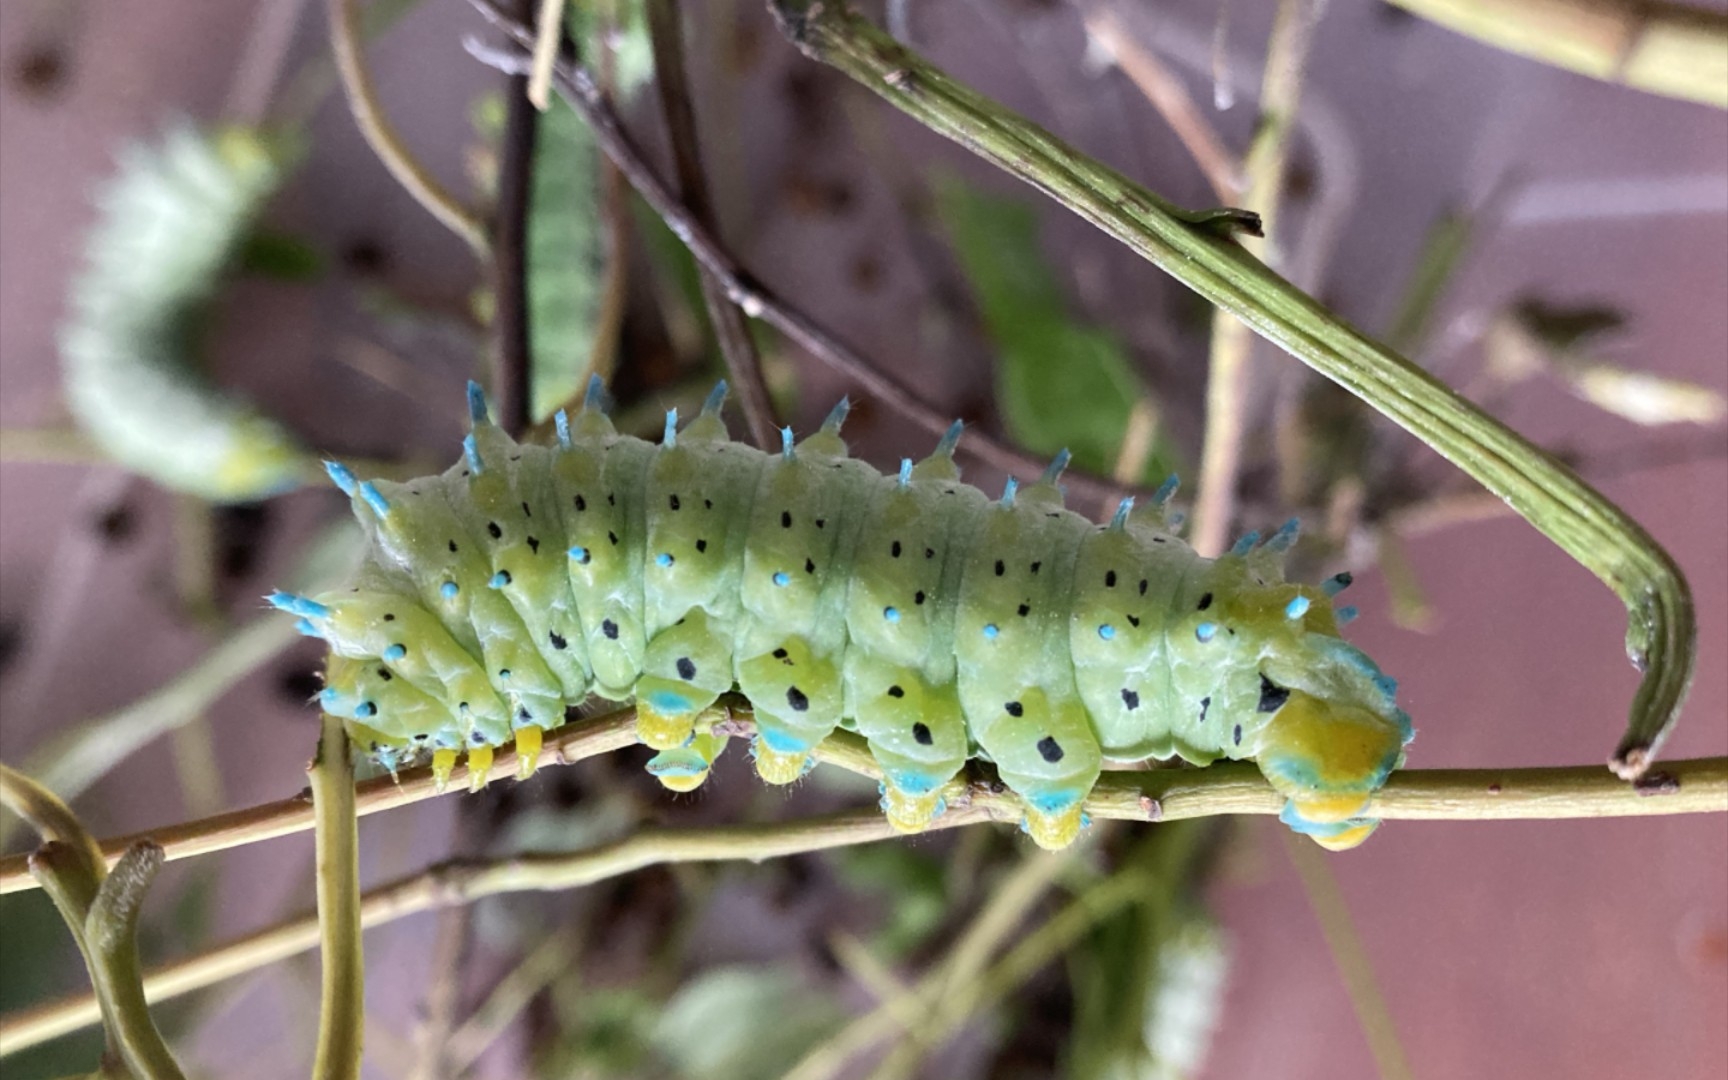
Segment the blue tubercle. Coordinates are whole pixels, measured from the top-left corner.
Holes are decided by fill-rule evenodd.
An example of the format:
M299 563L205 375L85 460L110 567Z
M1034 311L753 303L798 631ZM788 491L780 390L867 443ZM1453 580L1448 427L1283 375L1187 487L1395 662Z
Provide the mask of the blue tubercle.
M558 409L554 415L554 421L557 438L560 446L564 449L570 449L572 445L571 430L568 415L564 409Z
M455 598L459 592L459 585L454 581L445 581L440 588L440 595L447 600Z
M1196 628L1196 638L1202 642L1211 642L1215 637L1218 630L1218 625L1211 622L1202 622Z
M1134 497L1125 497L1120 501L1110 524L1110 528L1119 530L1125 528L1130 514L1135 504Z
M782 570L771 575L773 584L779 587L784 587L789 584L790 578L788 574Z
M956 419L950 426L941 438L933 454L938 457L952 457L964 430L964 421Z
M984 637L990 640L994 640L998 637L1000 632L999 628L996 624L992 623L984 626L982 632Z
M662 446L669 449L676 446L678 411L675 407L666 412Z
M326 460L322 463L328 475L338 488L351 497L355 496L357 489L357 480L353 473L345 466L338 462Z
M403 659L406 655L406 647L399 643L388 646L382 653L382 658L388 661L397 661Z
M611 407L611 399L600 376L596 374L590 377L584 393L583 411L593 411L605 414L609 412Z
M1054 485L1073 458L1068 448L1063 448L1057 453L1040 478L1039 483Z
M1256 530L1248 533L1239 538L1231 548L1230 553L1237 556L1243 556L1249 553L1259 542L1262 534Z
M1285 522L1274 534L1268 542L1268 547L1277 552L1284 552L1290 549L1296 542L1300 534L1300 522L1298 518L1292 517Z
M719 380L707 397L701 410L703 415L717 415L723 407L729 391L728 383L724 380Z
M1163 482L1153 495L1151 501L1154 506L1162 508L1177 492L1179 485L1179 477L1173 473Z
M1109 624L1102 624L1098 629L1098 634L1100 638L1107 641L1114 639L1116 631L1114 627Z
M782 455L785 460L794 460L794 431L788 424L780 429L782 445Z
M586 564L590 557L588 549L580 545L576 545L569 548L567 552L568 557L576 561L581 564Z
M474 436L471 434L463 438L463 451L471 473L478 475L484 471L483 464Z
M376 715L378 711L378 707L374 702L368 701L363 701L354 707L354 716L359 719L367 719Z
M265 598L268 603L279 610L308 619L317 620L327 619L333 614L329 607L305 597L278 591L268 594Z
M467 400L470 419L473 425L478 426L489 422L489 417L487 401L484 391L477 382L470 380L467 384Z
M663 552L656 555L655 560L656 565L660 567L665 568L672 566L674 562L674 557L669 553Z
M900 611L895 607L889 606L884 609L884 617L887 622L892 623L898 623L900 620Z
M492 576L488 582L488 587L495 590L501 589L510 584L511 580L510 575L503 571L499 571Z
M898 486L902 489L907 488L910 484L912 476L913 466L913 461L909 458L902 458L898 478Z
M387 500L371 481L359 485L359 493L362 498L379 518L389 517L390 506Z
M838 433L844 422L851 408L849 397L843 396L836 404L822 423L822 429L832 433Z
M1001 505L1005 508L1012 508L1015 503L1018 486L1018 481L1010 476L1006 481L1001 499Z
M1290 600L1285 609L1286 617L1292 620L1301 619L1307 612L1312 604L1307 596L1298 595Z

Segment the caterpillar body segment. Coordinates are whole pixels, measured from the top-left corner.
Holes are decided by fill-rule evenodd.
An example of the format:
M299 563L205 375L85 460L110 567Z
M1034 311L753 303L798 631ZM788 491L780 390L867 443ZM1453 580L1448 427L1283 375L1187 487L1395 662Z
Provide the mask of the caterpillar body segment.
M883 808L896 828L916 833L944 811L942 791L972 757L987 757L1025 806L1024 828L1044 847L1065 847L1084 826L1083 803L1107 763L1177 756L1200 765L1222 758L1252 760L1287 801L1282 819L1330 848L1354 847L1377 824L1363 814L1412 736L1393 681L1340 636L1331 598L1348 579L1307 587L1282 580L1294 522L1263 540L1251 533L1219 560L1202 559L1175 535L1166 488L1100 526L1062 507L1059 458L1038 481L993 499L960 481L952 459L958 424L930 457L886 477L845 455L842 405L815 434L768 454L729 440L718 413L721 393L683 430L672 413L659 447L614 432L597 385L575 418L560 417L554 446L518 445L490 422L478 393L462 458L442 475L400 484L359 481L338 465L330 468L374 542L370 559L351 588L311 598L275 594L270 600L332 645L322 702L389 769L430 755L442 783L465 751L473 784L483 784L494 748L515 738L522 777L531 773L543 733L588 695L637 702L639 738L658 751L648 770L676 791L699 786L726 742L714 703L735 686L752 700L758 730L751 753L764 780L788 784L809 769L813 748L842 724L862 735L883 772Z

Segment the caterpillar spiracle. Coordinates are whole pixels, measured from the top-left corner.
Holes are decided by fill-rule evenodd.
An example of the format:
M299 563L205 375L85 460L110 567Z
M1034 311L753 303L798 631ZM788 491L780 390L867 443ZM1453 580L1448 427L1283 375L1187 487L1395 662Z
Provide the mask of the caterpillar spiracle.
M816 433L769 454L731 440L721 417L724 383L682 431L671 411L659 446L616 432L598 379L574 418L559 413L554 446L520 445L490 421L484 394L470 385L471 428L461 460L444 473L402 484L359 480L340 464L327 465L371 539L370 555L349 587L312 598L276 593L268 599L332 648L321 700L387 768L430 757L441 784L465 751L473 784L484 783L496 747L515 739L524 776L532 772L543 734L588 696L636 701L639 739L660 752L648 769L678 791L699 785L725 739L705 727L718 696L738 688L756 710L755 769L768 783L789 784L809 769L812 748L841 725L863 735L884 776L882 806L898 829L918 832L944 811L941 790L974 756L988 758L1024 804L1024 828L1045 848L1070 844L1084 824L1083 802L1107 761L1252 759L1286 802L1282 820L1333 850L1358 845L1378 824L1363 812L1402 757L1413 732L1390 677L1340 636L1332 600L1347 574L1317 586L1284 582L1283 561L1297 534L1293 520L1263 542L1252 533L1215 561L1201 557L1175 535L1165 508L1173 481L1145 506L1128 500L1101 526L1062 508L1060 456L1038 481L993 499L958 478L958 422L927 458L887 476L846 455L843 399Z

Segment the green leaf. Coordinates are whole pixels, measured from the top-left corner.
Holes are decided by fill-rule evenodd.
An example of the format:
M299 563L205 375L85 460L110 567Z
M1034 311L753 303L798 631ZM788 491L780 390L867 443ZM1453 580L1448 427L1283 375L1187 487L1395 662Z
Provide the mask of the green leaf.
M1053 454L1066 447L1073 453L1076 467L1108 476L1124 439L1133 405L1148 392L1118 339L1106 330L1079 322L1069 315L1062 287L1048 269L1038 243L1035 214L1024 204L975 191L952 179L938 183L938 212L973 291L998 355L997 395L1002 417L1013 439L1034 452ZM1168 452L1154 454L1145 478L1157 479L1167 474Z

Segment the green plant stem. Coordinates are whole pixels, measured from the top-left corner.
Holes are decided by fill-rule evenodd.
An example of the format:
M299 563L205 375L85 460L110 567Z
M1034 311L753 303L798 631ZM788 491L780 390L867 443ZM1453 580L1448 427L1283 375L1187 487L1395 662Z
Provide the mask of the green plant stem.
M1343 321L1212 228L953 80L842 5L808 0L775 0L774 10L786 35L808 55L852 76L916 120L1045 192L1409 431L1503 499L1619 595L1628 608L1627 654L1643 675L1624 734L1609 760L1611 768L1625 780L1642 775L1678 715L1694 672L1696 627L1691 594L1677 565L1636 522L1545 452L1474 406L1433 377Z
M28 858L28 870L49 895L67 925L83 958L92 984L87 1007L105 1025L108 1059L116 1061L138 1080L177 1080L183 1075L149 1014L136 945L137 920L145 893L164 860L161 847L145 839L126 849L110 873L97 843L67 806L51 791L15 770L0 765L0 803L29 822L47 841ZM106 1059L99 1071L106 1074L112 1061Z
M316 825L317 898L322 967L319 1032L313 1074L315 1080L359 1080L364 1022L364 973L355 786L349 741L342 721L325 713L317 754L309 770Z
M1728 15L1661 0L1390 0L1406 10L1489 45L1600 80L1728 109Z
M1593 765L1499 770L1405 770L1394 773L1364 813L1384 819L1431 820L1563 819L1728 812L1728 756L1667 762L1640 785L1622 785ZM1147 822L1229 814L1278 814L1284 803L1252 763L1219 763L1203 769L1179 768L1105 772L1085 804L1093 818ZM314 813L303 796L102 842L101 851L110 861L139 839L151 838L161 844L170 862L312 829ZM633 709L622 710L569 725L548 735L541 765L568 764L635 744ZM421 767L359 784L357 806L361 816L439 796L428 767ZM947 794L951 809L983 810L988 819L1018 823L1022 812L1017 797L986 780L954 782ZM879 770L861 738L841 731L818 745L817 760L879 780ZM0 895L34 888L22 856L0 857ZM517 763L513 748L498 753L492 775L514 775ZM445 794L465 790L466 770L458 767ZM727 732L747 736L754 727L736 718Z

